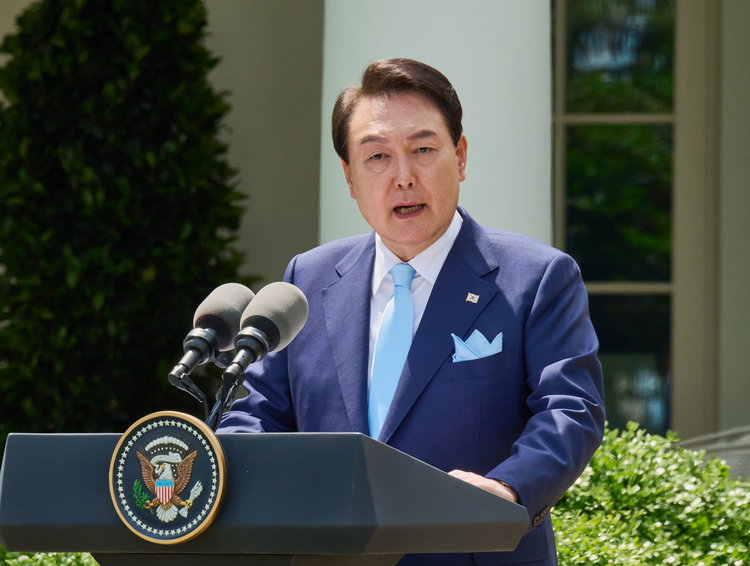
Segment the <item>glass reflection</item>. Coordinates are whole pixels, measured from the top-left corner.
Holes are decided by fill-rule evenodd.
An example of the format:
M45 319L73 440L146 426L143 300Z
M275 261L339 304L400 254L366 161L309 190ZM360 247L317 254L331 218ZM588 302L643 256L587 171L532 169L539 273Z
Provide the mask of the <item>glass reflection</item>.
M600 341L599 358L602 364L605 389L605 407L610 428L622 428L630 421L635 421L652 433L665 435L670 423L670 298L666 296L642 296L596 295L590 297L590 315Z
M567 112L671 112L672 102L674 25L674 0L579 0L567 3Z
M586 281L669 281L671 266L671 208L672 126L634 126L604 125L567 127L566 153L566 251L576 259Z

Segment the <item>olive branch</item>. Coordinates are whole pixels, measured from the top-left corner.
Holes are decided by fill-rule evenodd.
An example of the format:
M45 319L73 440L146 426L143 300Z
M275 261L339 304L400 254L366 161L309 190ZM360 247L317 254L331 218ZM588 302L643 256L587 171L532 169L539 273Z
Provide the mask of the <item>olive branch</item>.
M137 478L134 483L133 492L134 497L137 507L143 510L150 499L147 493L143 490L143 485Z

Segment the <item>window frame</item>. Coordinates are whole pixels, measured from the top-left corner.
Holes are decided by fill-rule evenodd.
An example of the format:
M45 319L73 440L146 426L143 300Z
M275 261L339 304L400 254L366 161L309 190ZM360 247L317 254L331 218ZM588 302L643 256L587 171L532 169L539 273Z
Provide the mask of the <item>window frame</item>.
M576 125L671 125L673 132L672 240L672 273L670 282L626 282L584 281L589 295L667 295L671 297L671 427L685 439L716 431L718 426L718 323L718 195L719 133L720 3L710 0L675 1L675 30L673 112L666 113L567 113L566 108L566 0L552 0L555 12L553 64L554 68L552 122L553 148L553 244L564 252L566 221L566 127Z

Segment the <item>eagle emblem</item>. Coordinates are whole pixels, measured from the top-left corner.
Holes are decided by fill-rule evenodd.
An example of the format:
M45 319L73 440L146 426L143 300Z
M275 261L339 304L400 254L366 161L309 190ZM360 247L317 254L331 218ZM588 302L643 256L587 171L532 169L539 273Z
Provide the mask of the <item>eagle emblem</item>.
M120 439L111 459L109 474L109 489L115 509L125 526L142 539L158 544L175 544L193 539L210 526L220 510L226 489L226 461L221 444L211 428L197 418L187 414L171 411L162 411L145 416L129 427Z
M143 491L137 479L134 488L134 496L138 507L149 510L165 523L173 521L179 514L187 519L189 509L203 490L200 480L193 485L188 499L184 500L180 497L190 482L194 460L197 454L197 450L181 439L173 436L162 436L150 441L145 447L142 447L136 452L141 464L143 482L154 498L149 498Z

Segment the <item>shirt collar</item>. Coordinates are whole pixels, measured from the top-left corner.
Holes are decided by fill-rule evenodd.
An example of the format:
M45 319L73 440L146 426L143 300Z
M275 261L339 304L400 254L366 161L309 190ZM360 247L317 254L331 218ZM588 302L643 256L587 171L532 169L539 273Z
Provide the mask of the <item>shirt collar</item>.
M463 220L460 214L456 211L450 225L446 231L436 242L413 258L408 262L415 270L418 276L422 277L434 286L440 271L460 231ZM376 234L375 251L375 260L373 274L372 291L374 297L383 280L393 266L402 262L383 242L379 234Z

